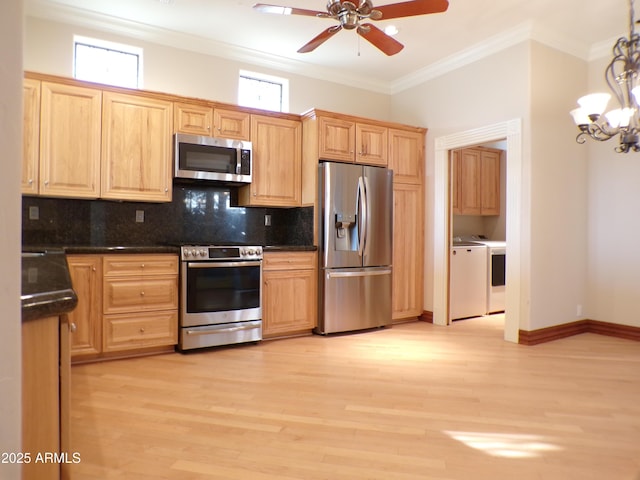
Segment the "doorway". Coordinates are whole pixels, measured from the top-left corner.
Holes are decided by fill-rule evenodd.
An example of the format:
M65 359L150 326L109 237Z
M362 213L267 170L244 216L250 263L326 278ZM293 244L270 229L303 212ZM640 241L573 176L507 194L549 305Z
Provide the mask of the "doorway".
M451 227L449 151L455 149L506 139L507 143L506 154L508 161L506 188L506 239L509 250L509 260L507 264L506 310L504 326L504 336L505 340L517 343L519 330L524 310L520 309L521 285L521 232L524 219L522 196L522 168L521 119L509 121L441 137L435 138L434 213L434 297L433 316L435 325L449 325L449 264L448 260L451 241L450 235Z

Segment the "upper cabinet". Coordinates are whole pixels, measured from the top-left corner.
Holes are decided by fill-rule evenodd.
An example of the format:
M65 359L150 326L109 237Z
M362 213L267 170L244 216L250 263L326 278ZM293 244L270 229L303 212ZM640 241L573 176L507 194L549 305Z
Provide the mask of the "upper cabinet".
M425 131L421 129L407 129L389 128L389 166L394 172L394 182L413 184L421 184L423 180L424 160L424 147Z
M240 205L255 206L293 207L301 205L301 176L302 130L301 121L255 114L251 116L252 147L253 160L252 165L253 171L251 184L240 188L238 196Z
M80 198L99 198L100 176L101 106L102 94L100 90L90 88L46 82L41 82L41 99L39 189L40 194L50 196L60 196Z
M320 159L383 166L387 166L388 142L388 129L383 126L361 122L357 122L347 118L325 116L319 115L317 119L318 154Z
M40 127L40 81L31 79L25 79L23 86L23 160L21 189L23 194L37 194L39 190L39 149Z
M206 105L178 102L174 102L174 123L176 132L183 133L249 141L250 139L250 114L242 111L222 108L215 108Z
M500 215L500 166L501 150L482 147L473 147L454 151L452 165L452 210L455 215Z
M172 174L172 102L140 96L105 91L103 109L102 158L102 198L108 199L163 202L171 200Z

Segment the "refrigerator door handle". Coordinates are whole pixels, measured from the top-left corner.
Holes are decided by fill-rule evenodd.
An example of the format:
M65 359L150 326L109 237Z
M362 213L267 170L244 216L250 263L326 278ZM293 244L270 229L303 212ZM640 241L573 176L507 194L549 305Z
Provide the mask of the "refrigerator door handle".
M366 239L368 218L368 206L364 179L361 175L358 179L358 186L357 199L359 211L358 230L359 237L358 252L359 256L362 257L364 253Z
M388 275L392 273L391 269L376 269L378 270L367 271L345 272L326 272L326 278L329 279L334 278L357 277L377 276L382 275Z

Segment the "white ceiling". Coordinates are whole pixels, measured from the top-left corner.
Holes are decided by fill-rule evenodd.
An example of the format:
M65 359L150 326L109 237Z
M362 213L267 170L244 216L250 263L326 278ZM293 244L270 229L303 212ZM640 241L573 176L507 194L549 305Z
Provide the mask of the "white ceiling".
M406 46L399 54L389 58L352 31L341 31L311 53L297 54L296 50L333 23L333 19L262 14L252 10L253 0L25 0L26 15L74 24L149 41L184 48L309 76L323 78L388 93L401 90L462 62L474 59L529 38L534 39L587 60L608 53L617 37L628 33L629 7L626 0L449 0L449 9L443 13L375 22L380 29L392 22L401 31L394 37ZM325 10L325 0L260 0L260 2L316 10ZM399 2L391 0L374 0L374 6Z

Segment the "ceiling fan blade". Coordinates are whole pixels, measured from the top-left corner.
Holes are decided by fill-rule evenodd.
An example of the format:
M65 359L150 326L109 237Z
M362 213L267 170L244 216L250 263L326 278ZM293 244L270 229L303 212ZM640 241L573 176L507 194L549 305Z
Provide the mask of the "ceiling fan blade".
M404 47L401 43L397 41L372 24L367 23L362 25L357 29L357 33L384 53L389 56L396 54L401 51Z
M341 25L337 25L328 28L322 32L302 47L296 52L300 53L306 53L310 52L314 50L342 29Z
M282 6L257 3L252 8L262 13L276 14L287 15L299 15L319 17L323 17L328 16L326 12Z
M414 1L409 1L376 7L375 9L382 13L381 20L436 13L445 12L448 8L448 0L412 0Z

